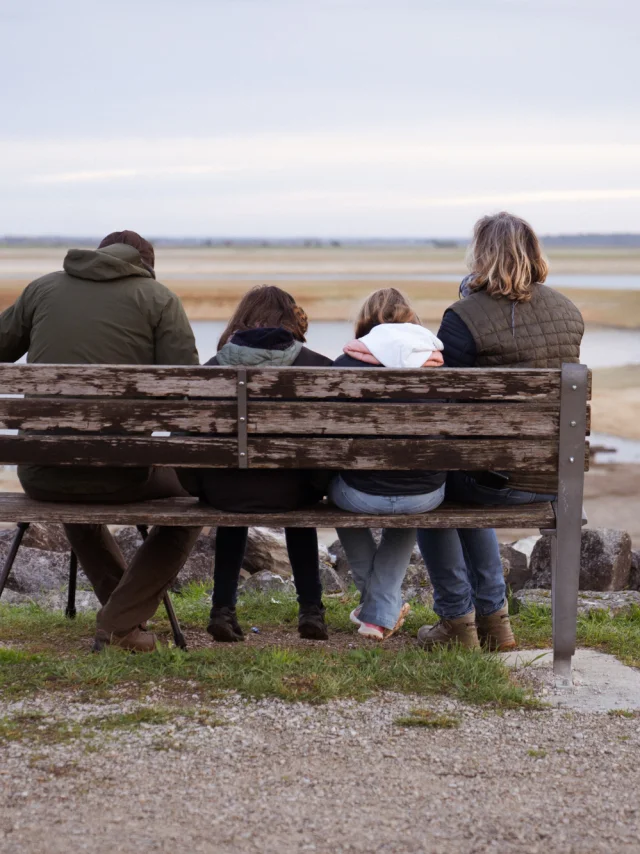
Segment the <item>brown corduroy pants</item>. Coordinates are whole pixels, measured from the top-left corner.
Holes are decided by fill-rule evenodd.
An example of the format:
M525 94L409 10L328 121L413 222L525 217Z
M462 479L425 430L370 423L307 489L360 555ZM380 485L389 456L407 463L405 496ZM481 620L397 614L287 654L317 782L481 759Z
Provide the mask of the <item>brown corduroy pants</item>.
M64 528L70 543L102 606L97 616L97 627L109 633L121 633L128 632L154 615L165 593L185 563L202 529L197 527L165 526L153 527L148 537L137 551L128 567L117 543L106 525L92 524L66 524ZM187 495L173 469L154 468L148 480L139 486L119 493L83 495L64 493L43 492L30 486L27 491L30 497L37 500L83 503L125 503Z

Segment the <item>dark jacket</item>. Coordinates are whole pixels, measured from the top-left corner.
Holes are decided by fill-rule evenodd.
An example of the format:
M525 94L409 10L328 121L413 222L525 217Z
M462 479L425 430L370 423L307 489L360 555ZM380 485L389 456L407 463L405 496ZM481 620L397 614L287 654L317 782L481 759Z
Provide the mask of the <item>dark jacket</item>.
M578 363L584 327L582 316L576 306L564 295L545 285L535 285L530 302L514 302L505 297L492 297L484 290L473 292L446 310L438 335L443 343L445 364L450 367L507 367L558 368L566 362Z
M470 292L464 288L467 278L463 282L463 298L445 312L438 334L444 346L443 355L446 367L461 368L489 366L551 368L559 368L565 362L578 362L584 325L580 312L567 297L544 285L536 285L530 303L516 303L504 297L491 297L484 291ZM540 491L540 477L527 478L527 473L518 472L509 476L507 487L529 491Z
M327 478L322 472L298 470L270 470L202 469L193 474L181 472L180 477L183 484L189 491L219 510L230 512L283 512L316 503L322 499ZM206 365L217 365L324 367L333 364L330 359L303 346L289 331L281 328L262 328L236 333Z
M155 279L153 272L143 264L137 250L126 244L116 244L99 250L70 249L64 261L64 270L41 277L27 286L14 305L0 315L0 361L16 361L26 354L30 363L73 364L197 365L199 361L193 333L179 298ZM149 476L149 468L96 469L76 466L69 468L21 466L18 473L26 491L31 486L56 492L109 494L144 482Z
M446 473L442 472L421 470L417 471L393 470L389 471L347 470L341 472L342 479L351 487L367 494L388 496L425 494L437 490L446 481ZM333 366L343 368L371 368L375 366L344 354L334 361Z

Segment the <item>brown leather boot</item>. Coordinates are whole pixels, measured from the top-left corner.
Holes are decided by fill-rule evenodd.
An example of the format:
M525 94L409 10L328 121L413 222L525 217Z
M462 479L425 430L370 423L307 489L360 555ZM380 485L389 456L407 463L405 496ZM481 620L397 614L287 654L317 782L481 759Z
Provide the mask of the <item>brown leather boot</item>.
M516 648L517 644L511 626L508 611L508 605L505 603L504 607L492 614L484 617L478 616L476 620L478 635L481 645L491 651L504 651Z
M475 609L467 614L455 619L442 619L432 626L424 626L419 630L417 638L418 643L422 648L429 650L437 646L453 646L457 644L466 648L473 649L480 647L476 626Z
M154 633L142 631L138 626L131 631L123 633L111 633L99 628L96 633L93 649L94 652L100 652L108 646L116 647L122 649L133 652L142 652L147 653L156 651L157 640Z

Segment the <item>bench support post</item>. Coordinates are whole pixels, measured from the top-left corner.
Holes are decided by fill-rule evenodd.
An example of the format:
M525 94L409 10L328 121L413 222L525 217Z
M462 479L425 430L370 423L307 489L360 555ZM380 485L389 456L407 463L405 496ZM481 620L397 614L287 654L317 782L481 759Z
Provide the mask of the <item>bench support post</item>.
M28 528L30 523L18 523L17 528L11 546L4 563L0 577L0 597L2 594L7 582L16 557L23 538Z
M171 625L175 644L179 649L187 650L187 643L178 621L169 593L167 591L163 598L163 603ZM148 533L148 526L141 524L136 526L143 540L147 539Z
M76 616L76 595L77 583L78 561L77 557L74 551L71 551L70 555L69 574L68 591L67 604L65 612L66 617L73 620Z
M586 425L586 411L588 392L588 369L584 365L564 364L562 368L560 413L558 498L555 505L556 517L556 534L551 543L554 673L559 687L571 686L571 659L575 652L580 564Z

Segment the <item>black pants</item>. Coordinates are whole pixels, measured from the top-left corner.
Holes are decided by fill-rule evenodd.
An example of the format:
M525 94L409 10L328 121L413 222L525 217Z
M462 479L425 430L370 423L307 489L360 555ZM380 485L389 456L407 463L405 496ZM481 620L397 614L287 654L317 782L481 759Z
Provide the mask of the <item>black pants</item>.
M298 599L300 606L322 605L322 586L320 581L317 532L315 528L286 528L285 532L286 542ZM218 527L216 537L213 601L214 607L235 606L240 572L245 553L248 535L248 527Z

